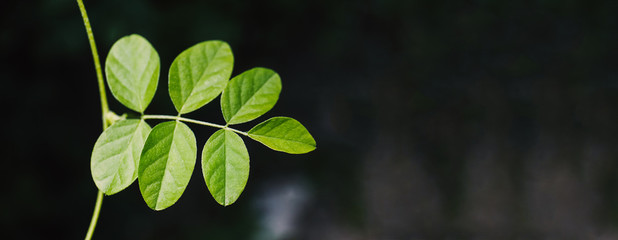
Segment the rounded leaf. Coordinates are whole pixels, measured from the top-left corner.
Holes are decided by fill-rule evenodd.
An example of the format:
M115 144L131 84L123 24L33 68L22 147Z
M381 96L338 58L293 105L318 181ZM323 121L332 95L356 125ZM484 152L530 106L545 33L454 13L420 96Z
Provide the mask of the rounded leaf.
M232 79L228 84L222 94L221 101L221 107L224 118L228 124L236 124L250 121L264 114L274 107L279 97L282 87L279 75L275 72L269 69L263 68L254 68L240 74Z
M250 130L248 132L249 137L257 141L274 150L294 154L300 154L312 151L316 148L316 143L314 139L304 126L296 120L288 117L274 117L257 125Z
M101 191L107 195L111 195L121 191L134 182L137 178L137 174L138 164L141 152L147 137L151 129L149 125L144 121L131 119L132 120L121 120L116 122L104 131L97 140L94 147L91 158L91 171L93 179L96 185Z
M231 49L226 42L216 41L207 41L197 44L182 52L173 62L170 68L169 75L169 93L173 103L177 111L182 114L191 112L198 109L211 101L221 93L226 86L231 74L233 67L233 57Z
M183 123L175 121L161 123L154 127L148 136L141 154L138 171L138 179L140 190L145 201L149 207L155 210L162 210L174 204L182 195L191 177L196 160L197 149L195 136L189 127Z
M132 110L143 113L151 101L155 93L159 79L160 69L160 61L158 53L146 39L139 35L134 34L120 39L112 46L106 59L105 66L105 71L107 78L107 82L114 97L124 105Z
M249 174L249 155L242 138L232 131L221 129L216 132L207 140L202 153L202 165L203 175L208 188L212 195L218 203L224 206L228 206L236 201L246 186Z

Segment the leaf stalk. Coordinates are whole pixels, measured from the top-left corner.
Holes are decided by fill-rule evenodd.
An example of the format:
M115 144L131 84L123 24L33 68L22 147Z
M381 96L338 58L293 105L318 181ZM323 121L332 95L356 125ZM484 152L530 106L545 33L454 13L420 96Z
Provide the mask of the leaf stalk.
M229 130L240 134L248 137L248 133L235 129L231 128L226 125L221 125L213 123L202 121L186 118L178 116L162 115L142 115L141 119L154 119L169 120L173 120L180 121L202 125L218 128Z

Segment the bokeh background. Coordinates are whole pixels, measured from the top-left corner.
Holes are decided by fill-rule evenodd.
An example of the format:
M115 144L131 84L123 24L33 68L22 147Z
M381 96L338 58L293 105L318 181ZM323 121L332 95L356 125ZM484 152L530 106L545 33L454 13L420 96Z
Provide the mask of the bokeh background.
M304 123L319 143L316 151L303 155L290 155L272 151L246 138L252 166L248 185L238 201L229 207L220 207L208 193L198 164L185 193L175 205L159 213L149 209L141 198L137 184L116 195L105 198L95 239L574 239L618 239L618 60L618 2L562 0L523 1L313 0L240 1L85 0L103 62L112 44L122 36L135 33L145 36L160 53L162 73L159 88L147 114L175 114L167 93L167 69L177 54L196 43L214 38L229 42L235 55L234 75L258 65L276 70L282 76L283 90L278 104L264 117L239 127L242 131L271 116L288 115ZM0 6L0 51L1 155L0 227L4 239L81 239L86 233L96 196L96 188L90 176L89 162L91 149L101 131L98 91L88 42L76 2L71 0L7 1ZM217 100L187 117L223 123ZM215 129L193 125L200 149ZM112 109L118 113L129 112L107 92Z

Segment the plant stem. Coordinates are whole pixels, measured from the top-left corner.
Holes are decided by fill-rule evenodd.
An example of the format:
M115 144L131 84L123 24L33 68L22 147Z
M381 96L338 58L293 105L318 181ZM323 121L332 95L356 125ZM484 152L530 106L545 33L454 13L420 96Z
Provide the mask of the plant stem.
M82 0L77 0L81 13L89 41L94 62L98 83L99 92L102 112L103 126L104 130L109 126L105 118L106 115L109 110L105 89L104 80L101 66L93 34L89 19L84 5Z
M99 191L98 190L97 199L94 211L90 224L87 234L85 238L86 239L88 240L92 238L93 233L96 226L100 211L102 203L103 197L103 192Z
M87 34L94 62L98 83L99 94L102 113L102 119L103 131L108 127L108 122L106 119L107 114L109 111L105 89L104 81L98 54L91 26L87 14L85 7L82 0L77 0L78 5L80 10ZM91 239L99 217L100 210L102 205L103 197L103 193L99 190L97 194L97 197L93 214L86 237L84 238L87 240Z
M196 120L182 117L178 116L162 115L144 115L140 118L145 119L156 119L173 120L177 120L196 124L208 126L218 128L229 130L240 134L248 137L248 133L237 130L229 127L225 125L221 125L213 123Z

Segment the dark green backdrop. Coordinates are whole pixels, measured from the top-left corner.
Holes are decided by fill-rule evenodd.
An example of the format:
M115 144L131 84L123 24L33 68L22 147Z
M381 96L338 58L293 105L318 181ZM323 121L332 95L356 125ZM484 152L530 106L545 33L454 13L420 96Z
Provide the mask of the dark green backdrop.
M229 42L235 55L234 75L255 66L271 67L281 75L283 84L281 99L267 116L289 115L304 123L317 140L318 150L305 155L291 155L275 152L245 138L252 163L249 183L238 201L230 207L219 207L207 191L198 165L183 197L172 207L161 212L151 211L142 200L136 184L116 195L105 198L95 239L572 239L618 239L618 65L618 22L616 1L545 0L541 1L401 1L389 0L337 1L328 0L208 1L85 0L102 60L115 40L134 32L148 38L161 56L162 77L152 105L146 111L151 114L175 114L167 93L167 69L177 54L200 41L218 39ZM1 158L0 223L3 239L79 239L85 235L97 193L88 169L91 149L101 130L100 109L95 74L86 36L76 2L71 0L7 1L0 6L0 48ZM187 116L223 124L218 100ZM214 129L193 125L200 149ZM128 111L108 94L112 110L119 113ZM239 127L248 131L250 123Z

